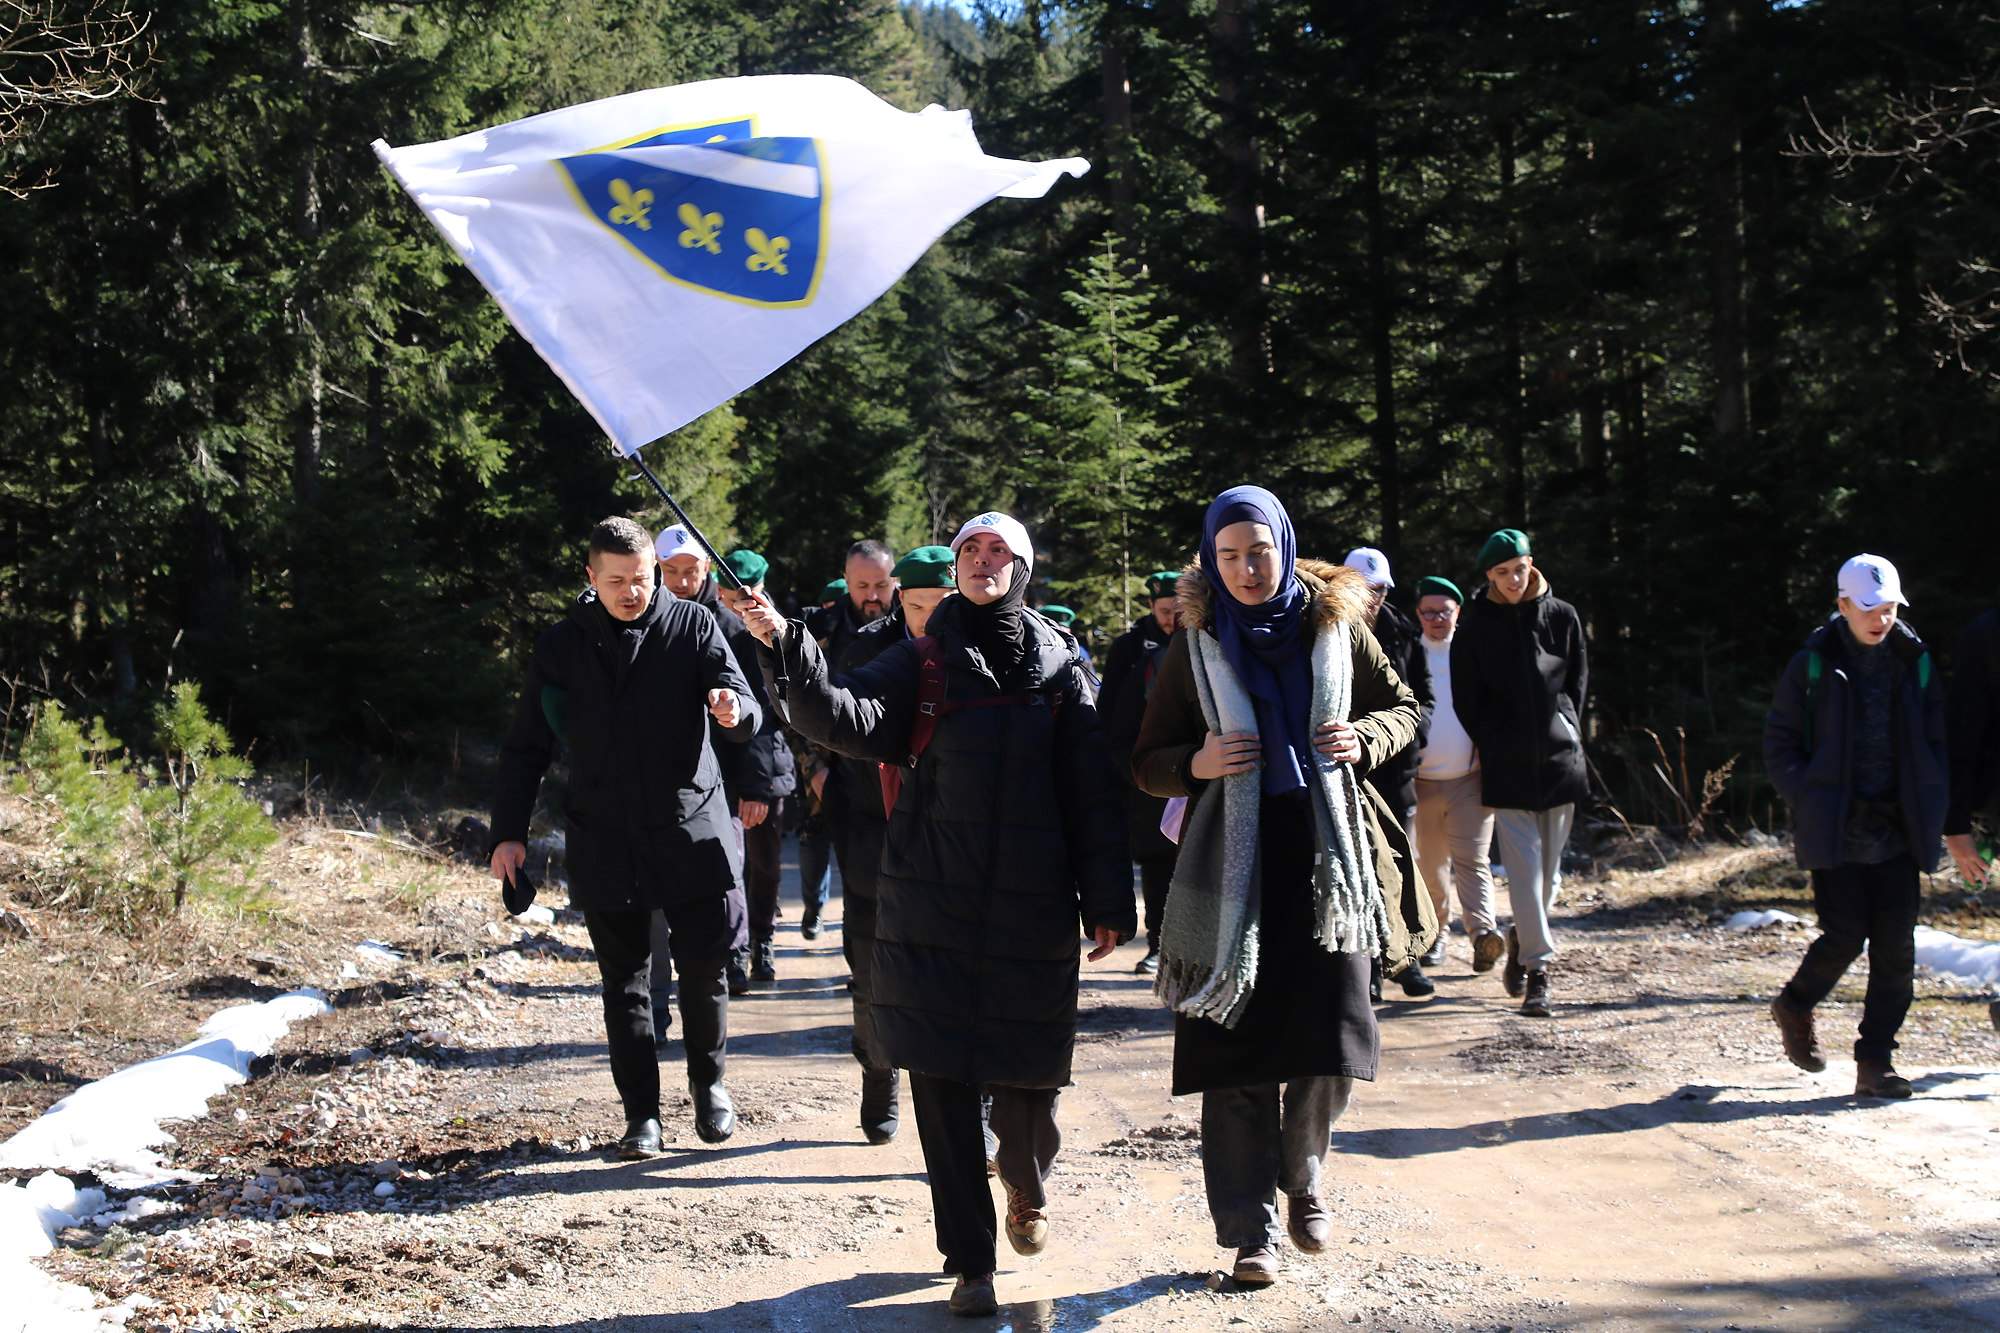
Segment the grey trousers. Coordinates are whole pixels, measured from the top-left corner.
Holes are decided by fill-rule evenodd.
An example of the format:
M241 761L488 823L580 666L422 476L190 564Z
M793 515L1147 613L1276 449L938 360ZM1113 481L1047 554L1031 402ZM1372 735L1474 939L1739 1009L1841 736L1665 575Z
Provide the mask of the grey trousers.
M1496 931L1494 880L1491 871L1491 845L1494 832L1494 812L1481 804L1481 776L1477 770L1460 778L1441 781L1416 779L1417 810L1413 833L1415 863L1431 893L1441 928L1448 923L1450 890L1455 889L1467 936Z
M1574 820L1575 804L1565 804L1545 811L1495 810L1495 835L1505 869L1521 964L1530 970L1542 969L1557 953L1549 922L1561 882L1561 860Z
M1219 1245L1239 1250L1275 1243L1284 1232L1276 1208L1276 1191L1295 1197L1317 1196L1332 1126L1348 1106L1353 1080L1342 1076L1314 1076L1283 1085L1267 1084L1205 1091L1202 1095L1201 1142L1206 1191Z

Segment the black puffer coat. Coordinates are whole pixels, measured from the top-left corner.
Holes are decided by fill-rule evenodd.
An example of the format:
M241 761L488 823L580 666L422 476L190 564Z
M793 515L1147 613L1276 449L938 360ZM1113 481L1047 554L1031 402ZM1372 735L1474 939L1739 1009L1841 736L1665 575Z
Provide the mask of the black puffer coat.
M492 842L525 841L539 784L560 739L568 749L570 781L564 812L571 904L582 911L648 909L727 892L740 882L740 866L718 757L710 742L707 691L723 687L737 693L741 711L738 726L717 733L738 746L756 734L762 717L757 698L709 612L660 588L636 624L645 630L636 654L627 659L621 628L594 600L580 603L536 640L525 689L501 755L492 819Z
M1846 825L1855 793L1854 754L1856 700L1849 673L1849 636L1838 618L1815 629L1781 675L1766 721L1763 750L1771 779L1792 810L1795 856L1803 869L1830 869L1844 862ZM1945 739L1945 690L1921 638L1900 620L1883 646L1900 664L1892 717L1897 792L1905 839L1916 866L1928 873L1938 868L1949 787ZM1812 681L1814 657L1819 658L1818 682Z
M1022 703L943 712L918 767L906 773L882 851L873 1016L886 1055L897 1067L974 1084L1053 1088L1069 1083L1076 1020L1080 925L1134 934L1136 925L1117 783L1088 680L1067 634L1032 614ZM789 682L786 704L792 724L807 737L858 759L906 760L921 673L917 644L905 638L835 685L818 646L795 621L778 641ZM970 647L953 597L939 607L928 627L944 657L949 703L996 699L1004 693ZM774 673L777 659L767 650L764 670Z
M1520 604L1502 604L1483 587L1466 601L1450 654L1453 707L1479 752L1483 803L1491 808L1540 811L1588 799L1588 787L1581 723L1587 695L1587 658L1581 619L1572 605L1555 598L1540 568L1535 568L1527 595Z
M1434 699L1427 656L1417 626L1400 610L1386 602L1379 606L1371 628L1393 671L1414 693L1421 712L1416 740L1370 772L1367 780L1402 820L1416 805L1415 783L1420 761L1420 749L1426 743Z

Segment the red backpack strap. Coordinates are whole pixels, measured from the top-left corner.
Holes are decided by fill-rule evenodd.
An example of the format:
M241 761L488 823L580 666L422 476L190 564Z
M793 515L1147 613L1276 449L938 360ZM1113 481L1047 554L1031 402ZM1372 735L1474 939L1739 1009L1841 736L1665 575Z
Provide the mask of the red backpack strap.
M947 691L947 678L945 661L935 636L921 636L914 641L919 658L919 675L914 713L909 741L909 754L905 763L881 763L878 767L885 813L892 812L900 793L904 768L914 769L933 738L938 718L944 710Z

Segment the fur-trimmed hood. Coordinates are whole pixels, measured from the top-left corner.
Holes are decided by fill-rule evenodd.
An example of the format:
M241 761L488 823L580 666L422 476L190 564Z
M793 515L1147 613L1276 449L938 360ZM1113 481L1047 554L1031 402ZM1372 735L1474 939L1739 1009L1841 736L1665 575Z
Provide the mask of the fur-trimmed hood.
M1309 594L1309 623L1315 632L1324 625L1341 622L1365 627L1369 624L1373 593L1363 574L1346 566L1300 556L1295 563L1296 573ZM1210 600L1212 593L1209 577L1197 559L1185 568L1176 584L1180 624L1200 629L1213 629Z

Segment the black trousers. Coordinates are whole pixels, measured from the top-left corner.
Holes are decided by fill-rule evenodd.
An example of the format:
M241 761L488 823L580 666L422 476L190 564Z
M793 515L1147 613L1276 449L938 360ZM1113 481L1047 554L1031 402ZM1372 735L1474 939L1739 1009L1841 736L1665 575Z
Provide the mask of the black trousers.
M1914 933L1921 897L1919 875L1913 859L1906 854L1876 865L1847 864L1810 873L1821 934L1811 945L1786 990L1792 1001L1811 1007L1825 999L1865 948L1869 956L1869 971L1855 1059L1889 1062L1897 1044L1895 1039L1912 1002L1915 959Z
M1144 926L1150 945L1157 945L1164 907L1177 859L1170 856L1162 858L1148 858L1138 862L1141 876Z
M586 911L585 920L600 970L607 1040L614 1081L627 1119L659 1116L660 1082L652 1012L651 973L655 964L651 933L653 912L635 911ZM725 896L715 894L666 909L673 963L679 979L678 999L690 1083L701 1087L720 1082L724 1074L728 993L724 969L733 928Z
M755 827L744 829L744 884L747 900L750 939L765 942L773 937L779 901L783 831L782 817L784 798L772 798L766 818Z
M887 825L869 818L852 818L841 824L836 845L845 892L842 925L842 949L850 971L853 1020L852 1052L863 1068L880 1070L892 1067L876 1033L871 1010L875 993L873 953L876 933L877 900L874 892Z
M981 1115L982 1089L973 1085L913 1072L908 1076L932 1199L937 1244L950 1273L981 1277L995 1270L996 1215L986 1170L987 1144ZM990 1086L990 1126L998 1141L996 1157L1002 1181L1024 1192L1032 1207L1045 1207L1043 1186L1062 1141L1054 1116L1061 1090Z

